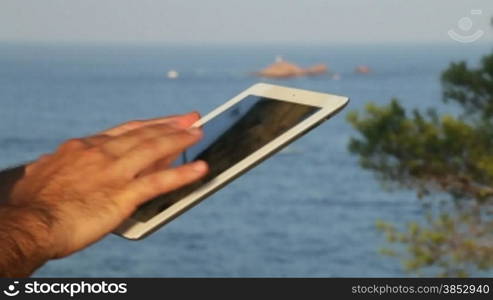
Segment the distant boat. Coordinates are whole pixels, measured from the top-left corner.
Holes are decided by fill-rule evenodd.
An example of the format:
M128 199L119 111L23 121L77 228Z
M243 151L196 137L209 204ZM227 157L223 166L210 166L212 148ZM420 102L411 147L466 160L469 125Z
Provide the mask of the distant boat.
M169 70L167 73L167 78L171 79L175 79L179 77L179 73L175 70Z

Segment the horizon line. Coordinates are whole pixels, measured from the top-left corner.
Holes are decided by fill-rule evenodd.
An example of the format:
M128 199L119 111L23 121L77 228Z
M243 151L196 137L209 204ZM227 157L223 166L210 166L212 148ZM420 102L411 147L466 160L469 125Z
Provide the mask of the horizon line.
M339 41L331 42L327 41L321 42L308 42L286 41L264 42L266 41L256 42L251 41L239 42L207 42L191 41L181 42L175 41L171 42L161 41L142 41L138 42L134 41L61 41L49 40L45 41L41 40L0 40L0 45L37 46L111 46L131 47L133 46L150 47L177 46L204 46L208 47L233 46L241 46L245 47L252 46L291 46L312 47L343 46L396 46L445 45L464 45L468 46L475 45L484 46L491 45L491 40L484 39L470 44L459 43L453 40L425 41L379 41L375 42L365 41Z

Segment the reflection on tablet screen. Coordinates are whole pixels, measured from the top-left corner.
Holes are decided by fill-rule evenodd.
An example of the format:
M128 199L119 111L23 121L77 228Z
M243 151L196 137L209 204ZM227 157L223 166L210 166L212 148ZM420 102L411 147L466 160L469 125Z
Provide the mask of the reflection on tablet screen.
M207 162L209 166L209 172L207 176L195 183L154 199L140 207L132 217L143 222L147 221L154 216L211 180L270 142L314 113L318 111L318 107L254 96L250 95L212 119L203 125L204 137L200 142L187 150L175 164L181 164L199 159Z

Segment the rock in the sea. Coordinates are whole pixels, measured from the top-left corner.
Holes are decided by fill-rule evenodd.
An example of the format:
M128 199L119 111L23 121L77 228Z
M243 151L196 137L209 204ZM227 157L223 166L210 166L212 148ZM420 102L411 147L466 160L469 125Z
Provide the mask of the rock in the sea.
M293 63L284 60L278 57L275 63L272 64L260 71L255 73L258 76L272 78L286 78L302 76L307 76L318 75L327 73L328 69L325 64L318 64L305 69L300 67Z
M324 64L319 64L312 66L305 69L306 75L319 75L324 74L328 72L328 69L326 65Z
M371 70L368 66L364 65L360 65L356 67L355 72L361 74L367 74L371 72Z

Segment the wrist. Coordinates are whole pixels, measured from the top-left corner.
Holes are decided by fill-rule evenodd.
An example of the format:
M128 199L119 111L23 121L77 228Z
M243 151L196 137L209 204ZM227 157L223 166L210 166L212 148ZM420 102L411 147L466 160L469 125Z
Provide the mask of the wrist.
M53 238L51 230L54 219L46 209L32 205L21 205L5 204L0 206L0 237L4 240L6 244L2 244L2 252L3 259L7 261L7 266L1 266L8 271L7 275L11 277L21 277L28 276L47 261L55 256Z

